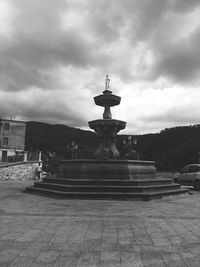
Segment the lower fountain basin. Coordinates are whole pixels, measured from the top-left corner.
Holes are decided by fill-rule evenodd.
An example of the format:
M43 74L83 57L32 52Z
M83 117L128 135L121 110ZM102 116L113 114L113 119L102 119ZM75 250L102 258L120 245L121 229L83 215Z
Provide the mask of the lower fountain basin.
M124 180L155 179L156 177L156 169L153 161L124 160L61 160L58 166L57 176L61 178L72 179L105 179Z
M88 122L90 128L98 132L99 128L102 129L107 132L108 129L110 133L111 132L114 128L116 133L117 132L125 128L126 126L126 122L120 120L110 119L97 119L99 120L95 120Z

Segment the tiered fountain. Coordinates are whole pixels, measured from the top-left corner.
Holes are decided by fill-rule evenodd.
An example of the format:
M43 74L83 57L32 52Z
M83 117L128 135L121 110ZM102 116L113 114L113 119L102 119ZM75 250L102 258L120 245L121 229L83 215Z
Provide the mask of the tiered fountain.
M108 76L106 76L105 85L105 91L103 91L103 94L95 97L94 96L94 100L96 105L104 107L103 119L94 120L89 122L89 127L94 130L97 134L99 145L95 153L95 158L102 160L107 159L119 159L120 155L115 143L117 134L118 132L126 127L126 122L112 119L112 115L111 112L110 107L115 106L120 104L121 99L119 96L113 95L111 91L107 89L109 89L109 82L110 80Z
M94 159L86 160L87 159L67 160L63 160L59 163L57 176L46 178L41 182L35 182L33 186L25 188L27 192L31 192L43 194L48 194L53 196L69 198L101 198L124 199L130 199L149 200L153 198L160 198L165 195L178 194L187 192L186 188L181 190L180 185L172 183L171 179L158 178L156 174L156 169L153 161L125 160L120 160L120 154L115 143L118 132L126 127L126 122L113 119L111 114L110 107L119 105L121 98L113 94L109 89L110 78L106 75L105 85L105 89L101 95L94 97L95 104L104 107L103 119L94 120L89 122L89 127L96 132L98 140L98 146L94 154Z

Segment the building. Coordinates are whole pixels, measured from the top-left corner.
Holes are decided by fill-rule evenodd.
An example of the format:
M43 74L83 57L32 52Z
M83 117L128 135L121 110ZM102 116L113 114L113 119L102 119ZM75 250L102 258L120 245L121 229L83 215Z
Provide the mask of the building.
M25 138L26 126L26 122L9 119L1 119L0 117L0 161L8 161L9 158L15 157L21 154L23 154L25 146Z

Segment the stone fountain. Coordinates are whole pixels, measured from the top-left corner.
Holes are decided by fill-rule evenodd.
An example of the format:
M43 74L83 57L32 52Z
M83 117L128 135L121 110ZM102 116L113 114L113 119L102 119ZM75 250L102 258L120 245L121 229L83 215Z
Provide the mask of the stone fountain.
M68 198L99 198L148 200L155 198L161 198L166 195L185 193L189 190L182 189L179 184L174 184L171 179L159 178L156 173L156 169L153 161L127 160L120 160L120 154L116 146L116 141L117 133L126 127L126 122L119 120L113 119L110 108L120 104L121 98L113 94L110 90L110 79L106 75L105 84L105 89L101 95L94 97L95 104L104 107L103 119L94 120L89 122L89 127L96 132L98 140L98 146L94 154L94 159L61 160L58 166L57 175L50 177L34 183L34 186L26 187L26 192L52 195L52 196Z

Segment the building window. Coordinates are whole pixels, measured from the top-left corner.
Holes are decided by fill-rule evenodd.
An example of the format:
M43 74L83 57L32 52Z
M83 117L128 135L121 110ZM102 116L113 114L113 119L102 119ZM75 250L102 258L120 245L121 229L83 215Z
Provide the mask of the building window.
M9 138L5 137L3 139L3 147L8 147L8 139Z
M9 123L5 123L4 125L4 129L8 131L9 129L9 125L10 127Z

